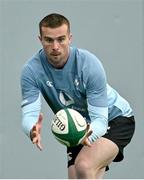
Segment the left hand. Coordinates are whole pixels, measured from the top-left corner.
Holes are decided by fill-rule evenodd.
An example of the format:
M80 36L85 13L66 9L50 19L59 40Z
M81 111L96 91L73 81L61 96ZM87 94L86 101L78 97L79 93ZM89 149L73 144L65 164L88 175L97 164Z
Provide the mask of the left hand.
M90 128L90 124L87 124L87 133L85 137L82 141L81 144L85 146L91 147L92 145L88 138L92 133L92 130Z

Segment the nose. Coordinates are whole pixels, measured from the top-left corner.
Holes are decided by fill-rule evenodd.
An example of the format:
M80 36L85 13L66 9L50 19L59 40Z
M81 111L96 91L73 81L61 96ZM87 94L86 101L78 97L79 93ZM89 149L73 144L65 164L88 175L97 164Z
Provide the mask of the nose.
M52 46L53 51L54 50L58 50L59 48L59 43L55 40L54 39Z

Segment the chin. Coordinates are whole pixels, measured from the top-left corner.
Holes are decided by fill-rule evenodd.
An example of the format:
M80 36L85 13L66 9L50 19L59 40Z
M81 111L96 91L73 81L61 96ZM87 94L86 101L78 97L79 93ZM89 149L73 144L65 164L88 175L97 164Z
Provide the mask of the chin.
M55 64L55 68L60 69L61 69L66 65L64 64Z

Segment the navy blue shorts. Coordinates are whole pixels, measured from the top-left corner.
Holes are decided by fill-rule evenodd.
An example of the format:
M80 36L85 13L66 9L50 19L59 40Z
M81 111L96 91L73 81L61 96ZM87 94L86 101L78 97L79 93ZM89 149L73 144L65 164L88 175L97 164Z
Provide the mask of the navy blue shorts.
M128 117L119 116L114 119L110 121L109 122L108 126L110 127L107 131L107 133L102 137L104 137L110 140L115 143L118 147L119 148L119 152L118 154L113 161L116 162L122 161L124 157L124 149L130 142L133 136L135 129L135 121L134 116ZM81 149L82 149L83 145L79 145L75 147L69 147L67 148L68 162L68 167L74 164L76 158ZM107 165L106 170L108 170L109 169Z

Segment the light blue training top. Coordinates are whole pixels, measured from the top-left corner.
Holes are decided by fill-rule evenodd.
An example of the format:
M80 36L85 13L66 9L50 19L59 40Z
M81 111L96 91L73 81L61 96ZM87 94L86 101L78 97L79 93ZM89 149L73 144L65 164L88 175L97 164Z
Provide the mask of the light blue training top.
M133 115L132 109L129 104L124 98L119 95L117 91L113 89L110 85L108 85L104 69L99 59L93 54L86 50L73 47L70 48L70 54L67 62L62 69L56 69L49 63L43 48L27 61L23 68L21 76L22 100L22 126L25 133L29 136L31 130L33 126L37 122L39 114L41 110L41 93L48 104L53 111L55 113L61 109L67 107L72 108L76 110L82 114L91 125L93 132L89 138L91 142L92 142L106 133L108 125L108 122L118 116L124 116L129 117Z

